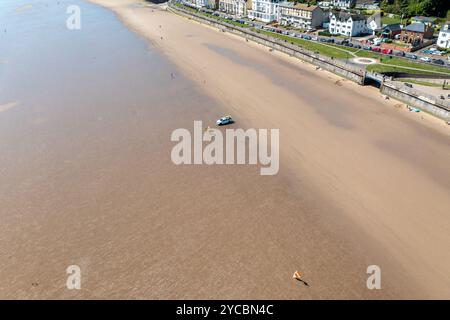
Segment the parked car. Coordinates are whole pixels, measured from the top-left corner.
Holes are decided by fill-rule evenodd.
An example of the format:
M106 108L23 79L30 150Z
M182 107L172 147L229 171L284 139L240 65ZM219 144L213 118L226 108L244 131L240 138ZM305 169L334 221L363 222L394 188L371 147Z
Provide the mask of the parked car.
M445 62L443 60L439 59L434 59L433 58L432 63L440 65L445 65Z
M421 57L420 60L424 62L431 62L431 58L427 57Z
M365 50L369 50L368 51L372 50L372 47L370 46L363 46L364 51Z
M373 47L372 50L374 52L381 52L381 48L377 47Z
M307 35L303 35L302 38L306 40L311 40L311 37Z
M429 48L431 49L423 50L423 53L427 54L436 55L442 55L442 52L439 50L435 48Z
M342 45L344 41L345 40L341 40L337 39L335 40L335 44Z
M410 88L413 88L413 85L409 83L404 83L404 85Z
M405 56L410 59L415 60L417 60L418 57L414 54L409 53L408 52Z
M373 44L378 45L380 45L382 41L382 39L380 38L377 38L373 39Z
M314 41L318 41L318 37L314 36L310 38L312 39L310 40Z
M381 53L386 54L392 54L392 49L390 49L384 48L386 49L382 49L381 52Z
M399 56L402 57L406 54L402 51L397 51L397 50L393 52L395 56Z
M363 47L361 45L357 44L353 46L355 47L353 48L360 49Z

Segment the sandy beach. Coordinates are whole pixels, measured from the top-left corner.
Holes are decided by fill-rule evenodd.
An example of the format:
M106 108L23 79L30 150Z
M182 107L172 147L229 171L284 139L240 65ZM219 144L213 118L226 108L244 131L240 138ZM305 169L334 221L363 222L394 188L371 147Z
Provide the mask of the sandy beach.
M3 223L0 227L2 268L0 272L0 298L256 299L361 299L450 298L450 130L443 122L423 113L409 113L401 102L384 99L375 88L363 87L295 59L187 19L138 0L91 0L112 11L126 26L141 36L175 66L174 77L192 81L192 87L181 86L173 89L173 106L166 108L167 101L162 102L153 120L149 110L131 106L129 110L118 106L104 125L107 133L96 126L78 140L76 135L69 134L57 139L62 148L69 141L76 141L64 158L55 153L54 163L41 164L40 170L24 169L26 161L3 163L5 181L26 181L16 189L11 182L1 187ZM261 176L254 166L175 166L170 161L170 132L177 128L192 128L195 119L212 125L222 114L231 114L236 121L231 127L254 128L276 128L280 130L280 172L275 176ZM71 264L79 264L83 271L83 289L78 292L65 289L65 268ZM382 272L382 290L368 290L366 269L369 265L379 265ZM210 99L206 103L184 102L176 94L198 89ZM301 272L309 287L291 278L295 270ZM20 104L3 113L20 110ZM51 177L51 185L42 181Z

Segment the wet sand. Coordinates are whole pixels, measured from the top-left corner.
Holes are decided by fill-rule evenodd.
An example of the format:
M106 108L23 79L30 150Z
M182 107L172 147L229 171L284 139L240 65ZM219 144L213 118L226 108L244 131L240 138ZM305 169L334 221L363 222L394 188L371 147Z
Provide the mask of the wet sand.
M306 64L162 10L137 6L138 1L95 0L114 11L125 24L149 40L151 56L146 60L135 56L126 60L137 62L118 66L116 62L143 48L134 46L117 57L98 56L95 71L112 71L87 84L73 83L84 96L72 95L74 101L58 104L62 92L55 92L35 105L13 92L0 105L16 101L22 102L0 114L1 240L0 298L153 298L222 299L449 298L450 242L450 169L449 130L440 122L426 115L408 113L398 102L384 100L375 89L363 88ZM234 127L280 128L280 173L275 176L261 176L255 166L174 166L170 160L170 132L177 128L192 128L195 119L211 125L217 117L230 112L237 121ZM67 291L65 269L72 264L80 265L82 272L82 291ZM368 290L366 268L374 263L382 269L382 290ZM295 270L301 271L309 288L291 278ZM114 39L117 29L103 34ZM94 40L89 52L97 50ZM117 49L125 44L119 41Z

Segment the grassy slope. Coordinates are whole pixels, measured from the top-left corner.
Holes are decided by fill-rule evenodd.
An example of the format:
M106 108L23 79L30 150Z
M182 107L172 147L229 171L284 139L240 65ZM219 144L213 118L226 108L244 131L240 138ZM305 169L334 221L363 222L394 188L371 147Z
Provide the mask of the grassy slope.
M262 30L256 30L256 31L262 34L266 35L283 40L287 42L292 43L311 51L318 52L325 56L344 59L353 57L350 54L338 48L331 45L323 45L323 44L307 40L292 37L276 33L274 33Z

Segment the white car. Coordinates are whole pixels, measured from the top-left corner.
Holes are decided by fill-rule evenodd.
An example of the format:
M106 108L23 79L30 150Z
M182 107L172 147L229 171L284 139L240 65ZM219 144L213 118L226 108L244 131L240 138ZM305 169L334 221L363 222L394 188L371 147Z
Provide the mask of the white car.
M374 38L373 40L373 44L376 46L380 45L382 41L382 39L380 38Z
M234 123L234 120L230 117L232 116L226 116L221 118L216 121L216 124L220 126L229 124Z
M431 58L427 57L421 57L420 60L426 62L431 62Z

